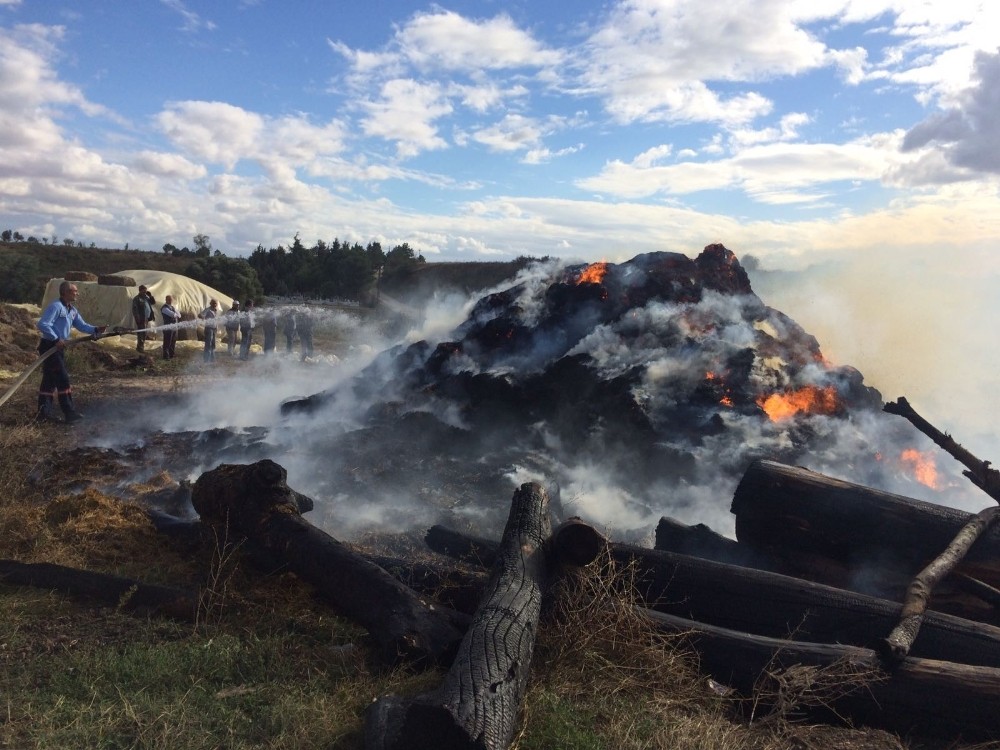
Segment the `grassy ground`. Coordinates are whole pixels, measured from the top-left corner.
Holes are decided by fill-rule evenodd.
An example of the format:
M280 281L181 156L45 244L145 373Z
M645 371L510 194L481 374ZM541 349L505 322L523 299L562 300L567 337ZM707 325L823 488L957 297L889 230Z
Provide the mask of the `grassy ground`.
M154 531L139 505L84 487L91 466L67 465L85 431L29 423L37 380L33 380L0 410L0 558L56 563L198 590L200 603L195 622L135 617L114 606L103 606L38 589L0 585L0 748L297 748L363 748L363 712L373 699L387 692L411 694L434 688L442 675L432 672L385 671L371 660L363 630L342 619L292 575L261 577L245 562L238 547L218 541L182 550ZM784 704L749 721L739 705L701 675L679 639L654 635L636 619L627 599L611 594L605 576L591 573L556 593L540 633L521 730L514 743L521 750L576 750L666 748L701 750L774 750L792 748L897 750L908 746L889 734L790 723L792 705L816 696L786 696ZM105 371L100 357L82 353L71 363L78 402L85 405L107 397L111 388L141 399L143 391L183 388L186 359L199 357L198 347L179 347L177 360L114 373ZM239 364L223 359L217 377Z

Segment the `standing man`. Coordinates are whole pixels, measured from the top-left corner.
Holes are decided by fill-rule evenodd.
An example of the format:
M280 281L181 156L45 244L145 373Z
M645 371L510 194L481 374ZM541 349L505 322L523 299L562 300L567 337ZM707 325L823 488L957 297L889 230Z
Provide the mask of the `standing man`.
M242 313L239 318L239 327L241 338L240 359L245 361L249 359L249 352L252 341L252 332L255 322L253 309L254 305L253 299L247 299L244 304Z
M275 348L278 320L278 315L275 307L270 307L265 310L262 322L263 338L263 350L265 355L273 352Z
M237 336L237 332L239 328L240 312L240 304L238 300L234 300L231 309L226 313L225 324L229 355L234 357Z
M281 320L282 330L286 339L286 353L290 355L293 351L293 343L296 331L295 314L291 309L286 309L281 316Z
M45 308L36 326L42 336L37 350L41 356L55 348L42 364L42 379L39 391L37 420L58 421L53 412L54 400L57 396L67 424L81 420L82 416L74 407L71 386L63 350L70 339L72 327L96 337L106 331L106 326L96 327L85 322L74 305L78 292L77 284L64 280L59 287L60 297Z
M154 301L152 296L147 290L145 285L138 286L138 294L132 299L132 313L136 328L137 343L136 348L139 352L143 352L147 334L145 330L154 317L153 308Z
M162 347L163 359L168 360L174 358L178 332L175 326L180 322L180 316L177 310L172 303L173 299L171 295L165 296L165 301L160 310L163 327L163 343Z
M308 310L302 310L296 314L296 328L300 340L301 348L301 361L313 357L314 352L313 347L313 322L311 314Z
M216 339L218 311L218 303L216 299L211 299L208 307L199 314L199 318L204 319L204 349L203 356L204 362L209 363L214 362L214 355L216 344Z

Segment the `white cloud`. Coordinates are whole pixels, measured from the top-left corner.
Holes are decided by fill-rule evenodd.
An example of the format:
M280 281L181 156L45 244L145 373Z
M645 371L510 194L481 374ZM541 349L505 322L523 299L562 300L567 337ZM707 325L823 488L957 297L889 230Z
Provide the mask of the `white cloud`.
M395 41L401 52L413 65L423 69L431 68L463 72L486 69L535 68L559 65L563 57L560 52L548 49L530 35L518 28L508 16L502 15L482 21L473 21L451 11L439 10L432 13L417 13L396 34Z
M190 10L182 0L161 0L162 4L173 11L179 14L183 20L182 30L186 32L197 32L203 30L213 31L217 25L212 21L203 19L198 13Z
M913 151L925 148L939 148L942 158L939 163L941 171L936 174L937 181L942 182L951 179L964 179L976 173L1000 174L1000 52L991 54L981 52L976 55L973 85L955 97L958 106L933 114L908 131L903 143L903 151Z
M159 129L179 148L194 157L232 169L240 160L249 159L273 168L279 162L293 168L309 164L314 159L341 152L344 147L345 128L338 120L315 126L303 115L269 118L223 102L183 101L171 103L155 117Z
M798 24L787 3L776 0L741 0L725 3L706 3L695 0L628 0L617 5L604 25L590 37L582 52L583 86L603 97L608 111L621 122L658 120L675 121L709 121L742 124L770 110L770 102L758 93L746 90L725 98L708 87L708 81L750 82L781 75L796 75L830 63L826 47Z
M134 159L134 165L138 170L163 177L174 177L188 180L199 179L207 175L207 169L202 165L194 163L177 154L148 151L140 151Z
M369 115L362 121L361 126L365 134L395 141L399 158L412 157L423 151L440 149L447 146L447 142L439 135L434 122L453 111L440 86L434 83L424 83L408 79L393 79L382 85L380 100L364 102L363 106Z

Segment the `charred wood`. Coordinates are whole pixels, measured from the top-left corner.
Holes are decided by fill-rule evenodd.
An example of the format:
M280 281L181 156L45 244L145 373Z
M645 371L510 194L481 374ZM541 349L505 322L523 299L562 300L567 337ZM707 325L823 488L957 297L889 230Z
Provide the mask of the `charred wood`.
M378 555L372 555L360 552L365 557L392 575L403 584L420 594L430 597L440 604L462 613L473 614L478 606L488 579L488 574L481 570L469 570L461 568Z
M856 572L889 570L906 574L906 581L940 555L972 517L971 513L873 489L829 477L808 470L768 461L757 461L747 469L733 496L732 511L736 517L736 535L739 542L781 560L786 569L795 570L798 555L812 555L835 561ZM982 534L955 571L1000 588L1000 528L994 527Z
M950 435L941 432L914 410L905 397L901 397L895 402L886 403L883 408L885 412L904 417L919 430L967 468L963 474L1000 504L1000 472L990 467L990 462L979 459L953 439Z
M538 484L525 483L515 492L510 512L481 603L442 685L436 690L409 700L390 695L375 702L365 716L366 749L373 750L465 749L500 750L508 747L514 736L528 677L542 601L549 575L544 549L551 534L547 493Z
M192 501L203 521L244 536L252 544L312 585L344 615L366 628L376 643L382 659L390 664L405 660L415 662L448 662L462 636L462 623L467 619L458 613L430 605L384 570L303 519L299 513L301 496L287 487L285 470L278 464L266 459L251 465L222 465L201 475L194 485Z
M844 719L857 723L884 728L902 734L918 733L925 736L953 739L958 736L969 742L986 742L1000 739L1000 725L996 718L1000 709L1000 669L911 657L905 658L891 674L880 673L878 656L873 650L854 646L812 643L763 637L647 610L646 614L656 627L683 634L699 655L700 667L720 682L732 686L748 697L766 683L768 677L780 676L782 671L795 664L836 670L836 687L832 686L829 694L820 693L814 696L810 713L825 721ZM808 699L803 708L810 709Z
M556 558L562 564L580 567L584 567L592 563L606 551L609 544L608 539L591 525L586 523L577 517L571 517L558 525L552 534L551 547Z
M627 586L652 609L706 623L776 638L794 637L802 641L846 643L875 650L899 620L902 607L899 603L771 572L747 568L679 554L614 543L610 544L610 560L619 572L626 571ZM1000 667L1000 628L931 610L914 645L913 655L962 663Z
M489 539L467 535L440 525L433 525L427 532L425 536L425 542L431 550L458 560L490 569L494 563L498 545L496 540Z
M689 555L731 564L779 573L894 601L902 599L913 576L893 567L884 566L853 569L840 562L811 552L802 551L794 556L778 557L764 550L731 540L703 525L689 526L664 516L657 525L655 549ZM1000 625L1000 591L962 574L956 574L936 583L933 609L967 619Z
M631 570L634 575L633 585L639 595L651 608L706 623L777 638L792 637L802 641L844 643L875 649L899 620L902 604L775 573L725 564L677 554L615 544L611 549L611 557L619 570ZM1000 667L1000 628L932 611L927 613L924 625L914 645L913 655L962 663Z
M716 532L705 524L687 525L668 517L661 517L655 531L654 549L664 551L673 552L746 567L769 570L775 570L777 562L769 557Z
M980 512L964 527L944 552L914 578L909 587L903 605L900 622L887 637L885 643L890 658L897 661L903 658L908 654L919 631L934 588L941 579L955 568L981 534L991 526L1000 515L1000 507L991 507Z
M182 620L194 620L197 607L197 596L191 592L176 588L146 583L134 579L72 568L48 563L25 563L9 560L0 560L0 582L9 585L19 585L58 591L73 596L78 596L109 606L115 606L133 614L165 616Z

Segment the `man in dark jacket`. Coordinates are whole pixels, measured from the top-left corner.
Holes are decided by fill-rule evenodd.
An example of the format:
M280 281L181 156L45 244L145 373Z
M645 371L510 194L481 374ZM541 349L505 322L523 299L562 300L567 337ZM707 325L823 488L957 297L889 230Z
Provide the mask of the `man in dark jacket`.
M154 311L155 300L145 285L139 285L137 294L132 301L132 314L136 329L137 343L136 347L137 351L143 352L147 334L145 330L155 318Z

